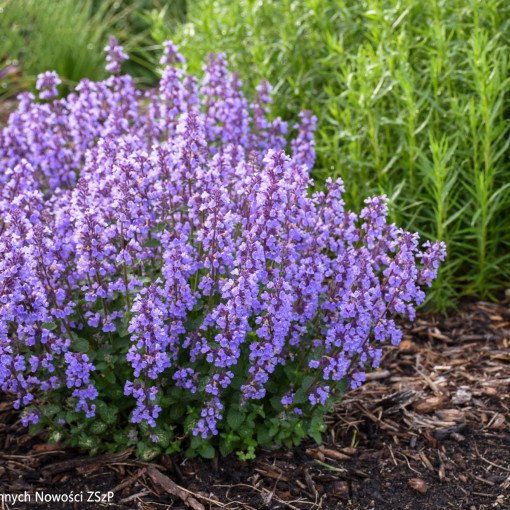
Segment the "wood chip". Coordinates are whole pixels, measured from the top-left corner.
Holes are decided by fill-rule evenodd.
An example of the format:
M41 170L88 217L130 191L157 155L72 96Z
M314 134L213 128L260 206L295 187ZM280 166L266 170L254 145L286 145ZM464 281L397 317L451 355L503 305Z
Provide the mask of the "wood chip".
M133 476L122 482L116 486L112 489L111 488L111 492L115 493L120 491L125 488L131 485L140 477L144 474L145 474L147 470L146 468L142 468L140 471Z
M149 494L149 492L147 489L143 489L141 492L134 494L120 500L121 505L122 504L127 503L145 496Z
M417 401L413 404L413 408L418 412L426 414L436 410L442 407L446 402L446 398L442 396L433 396L426 399L422 399Z
M431 337L435 339L441 340L447 343L451 343L452 339L441 333L438 328L434 327L429 329L428 334Z
M311 455L318 460L322 462L326 461L325 460L325 455L317 449L308 449L307 448L306 453Z
M470 401L472 397L472 393L469 391L462 389L458 389L452 399L452 403L458 405L467 404L465 403L471 402Z
M439 482L443 482L445 478L445 467L443 463L441 462L438 471Z
M377 371L367 373L365 374L365 378L367 382L371 381L384 379L390 376L390 372L387 370L375 370Z
M32 449L32 451L37 453L46 452L52 452L60 450L64 447L60 444L52 444L44 443L42 444L35 444Z
M76 472L81 475L89 475L93 473L98 470L101 467L97 465L85 465L87 466L76 467Z
M319 498L319 495L316 488L313 480L308 470L304 469L305 478L308 488L313 495L316 500Z
M505 416L499 413L495 413L494 415L487 426L488 428L493 429L501 429L505 427L506 425L506 420Z
M319 447L318 450L325 456L333 459L340 460L351 460L350 456L335 450L326 448Z
M177 485L170 478L163 474L158 470L150 466L147 471L147 472L153 481L169 493L181 499L185 505L195 510L205 510L205 507L192 496L190 492Z
M455 409L438 409L434 413L440 421L449 423L447 426L451 426L452 422L454 424L465 420L465 414L463 411Z
M266 465L265 464L263 468L255 468L256 472L273 479L276 480L280 480L284 482L289 482L289 479L280 472L272 469L268 466Z
M428 491L428 486L426 482L420 478L412 478L414 479L410 479L408 483L409 483L410 487L420 493L424 494Z
M343 447L345 448L341 448L341 451L347 455L355 455L357 452L358 451L357 448L349 447Z
M419 455L423 463L427 469L431 472L435 471L430 461L426 455L422 450L421 452L420 450Z
M342 499L348 499L349 497L349 487L348 482L344 481L338 481L333 483L331 488L332 490L332 495Z
M407 339L402 341L401 342L398 347L399 351L402 352L407 353L416 352L418 349L415 343L414 343L410 340Z

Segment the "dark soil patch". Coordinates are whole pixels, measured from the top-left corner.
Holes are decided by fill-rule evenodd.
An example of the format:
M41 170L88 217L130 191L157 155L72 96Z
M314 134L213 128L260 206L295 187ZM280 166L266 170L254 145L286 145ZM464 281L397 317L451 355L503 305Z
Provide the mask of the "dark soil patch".
M131 452L91 458L77 451L46 444L44 434L34 438L27 435L5 394L0 402L0 495L4 494L4 505L0 499L0 509L142 509L146 510L218 508L239 509L338 509L367 510L510 509L510 351L510 308L507 301L499 304L480 302L462 304L460 314L447 318L420 315L413 325L404 325L404 339L399 348L387 347L380 371L373 372L364 386L351 393L328 419L329 427L320 447L310 441L297 448L260 451L256 460L241 464L234 456L210 461L162 456L152 464L138 462ZM83 493L83 503L35 503L36 492L48 498L72 493ZM31 498L30 503L7 504L5 495L24 494L25 490ZM112 491L111 503L86 502L91 492L93 499L107 496Z

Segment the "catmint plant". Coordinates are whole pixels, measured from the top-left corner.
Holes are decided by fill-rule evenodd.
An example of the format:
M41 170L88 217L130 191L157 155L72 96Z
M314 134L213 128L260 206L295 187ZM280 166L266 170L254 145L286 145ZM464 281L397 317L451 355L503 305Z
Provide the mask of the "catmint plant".
M426 297L420 285L430 285L446 252L443 243L419 245L418 236L389 223L386 197L368 198L359 216L345 209L343 182L327 180L324 191L314 191L309 173L314 161L315 115L304 111L286 153L287 124L279 118L270 120L271 86L263 81L251 103L244 97L239 79L229 72L225 55L209 56L201 82L186 73L185 61L171 42L164 43L161 80L157 90L140 93L130 76L119 74L126 55L113 37L106 48L109 79L96 83L84 79L68 97L58 98L59 77L51 71L37 79L38 97L25 92L0 135L0 388L12 394L24 425L52 430L52 439L96 451L120 449L135 443L142 459L187 447L187 455L213 456L217 447L223 455L236 450L242 459L251 456L256 446L297 443L308 434L320 442L323 414L349 388L360 386L367 372L380 364L383 343L398 344L402 336L395 322L396 315L414 319L415 309Z

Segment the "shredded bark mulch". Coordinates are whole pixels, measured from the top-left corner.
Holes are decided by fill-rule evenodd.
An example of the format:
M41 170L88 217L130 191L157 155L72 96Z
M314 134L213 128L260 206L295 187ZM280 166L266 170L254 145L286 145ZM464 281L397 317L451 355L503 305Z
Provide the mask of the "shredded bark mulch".
M209 461L162 455L152 463L138 462L132 452L94 457L46 443L44 435L33 437L27 435L7 395L0 396L0 509L113 509L117 510L214 509L340 509L365 510L464 509L473 510L510 508L510 350L510 298L500 303L474 302L461 304L459 313L447 318L421 314L413 324L403 324L404 340L398 348L387 346L380 369L370 374L366 384L350 393L327 420L329 426L321 447L310 441L297 448L258 452L257 460L242 463L234 456ZM35 502L36 493L45 498L80 493L84 502ZM6 496L27 494L31 501L13 503Z

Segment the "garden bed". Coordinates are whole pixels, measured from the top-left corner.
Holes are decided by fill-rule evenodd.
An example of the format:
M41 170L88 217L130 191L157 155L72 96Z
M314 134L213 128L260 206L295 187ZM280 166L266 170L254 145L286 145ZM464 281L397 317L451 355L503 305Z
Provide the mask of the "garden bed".
M208 461L162 455L152 463L138 462L132 452L96 457L81 455L79 451L46 444L44 434L33 438L27 435L7 396L2 394L0 404L0 492L7 494L21 493L57 495L83 492L85 501L88 490L103 495L114 492L111 503L83 503L84 508L146 509L223 508L233 509L286 508L295 509L334 508L365 509L426 509L461 508L469 509L508 508L510 504L510 465L508 453L510 446L510 354L508 348L510 333L510 308L508 299L500 303L463 302L458 313L448 317L419 315L415 323L403 325L404 338L399 347L387 347L380 370L370 374L367 383L348 394L335 413L328 417L328 429L320 448L310 440L295 448L259 452L256 460L242 463L234 456ZM54 509L76 508L82 504L36 504L32 498L31 505L21 503L8 508Z

